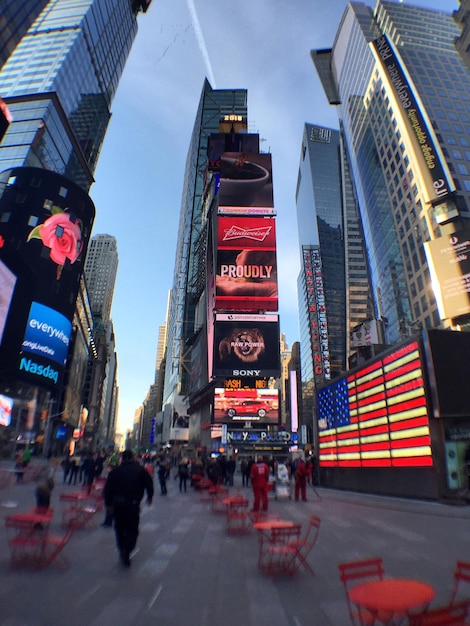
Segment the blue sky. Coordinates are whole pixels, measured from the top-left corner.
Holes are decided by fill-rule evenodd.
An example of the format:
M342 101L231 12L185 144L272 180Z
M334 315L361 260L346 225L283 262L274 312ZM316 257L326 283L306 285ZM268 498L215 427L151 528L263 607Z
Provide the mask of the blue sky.
M209 79L213 88L244 88L248 90L249 132L260 132L261 150L272 153L275 208L277 212L277 235L281 332L285 333L289 346L299 339L296 283L299 267L295 193L304 122L337 128L337 109L328 105L310 57L310 49L331 47L347 2L342 0L249 0L208 2L200 0L153 0L148 12L138 17L139 31L112 106L112 117L91 191L97 213L93 234L110 234L118 238L119 266L112 311L118 352L120 397L119 428L131 427L135 409L141 404L154 377L158 328L165 320L168 293L172 284L185 162L196 111L205 77ZM408 4L449 11L458 9L457 0L417 0Z

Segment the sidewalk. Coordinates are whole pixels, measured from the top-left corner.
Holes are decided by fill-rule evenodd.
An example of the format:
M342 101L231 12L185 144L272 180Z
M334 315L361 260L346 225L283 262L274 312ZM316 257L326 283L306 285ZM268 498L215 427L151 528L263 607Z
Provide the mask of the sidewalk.
M295 577L271 579L258 572L257 565L257 537L255 531L246 536L230 536L225 533L225 516L212 513L209 502L201 502L199 494L191 489L185 494L178 493L177 481L169 480L167 497L159 496L158 484L152 508L143 506L138 547L129 571L119 566L112 530L98 527L76 532L65 552L72 565L65 573L53 565L43 572L10 571L2 520L0 560L0 626L201 626L220 624L224 626L344 626L350 625L344 593L338 574L338 562L374 556L382 556L387 575L422 579L436 588L436 603L445 602L451 589L453 570L457 559L470 560L470 507L399 499L321 489L308 491L309 502L270 499L270 510L277 512L284 518L305 524L312 513L322 518L319 539L309 559L316 573L315 577L301 570ZM21 512L34 505L34 483L12 486L10 497L18 502L16 511ZM77 488L62 484L62 473L58 469L52 503L55 510L55 531L60 532L59 494ZM251 489L241 488L241 477L237 475L234 491L239 489L252 499ZM14 511L0 507L0 515L4 517Z

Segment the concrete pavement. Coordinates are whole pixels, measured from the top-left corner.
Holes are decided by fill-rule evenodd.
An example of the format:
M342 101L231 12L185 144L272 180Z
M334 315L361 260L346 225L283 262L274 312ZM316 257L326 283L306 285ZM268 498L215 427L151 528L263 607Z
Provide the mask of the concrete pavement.
M138 546L129 570L123 569L118 562L113 530L100 528L101 514L96 528L77 531L64 552L72 566L65 572L54 564L42 573L8 569L8 552L3 520L0 541L0 626L207 626L215 624L226 626L344 626L350 625L344 593L338 574L338 562L381 555L387 575L416 578L432 584L436 590L435 603L444 602L449 596L456 559L470 560L470 507L382 497L321 489L308 491L309 502L304 503L291 500L270 500L270 510L277 512L284 518L305 524L312 513L323 519L318 541L309 559L317 575L302 571L293 577L270 579L257 570L257 539L255 531L245 537L226 535L225 516L212 513L209 503L201 501L200 494L188 488L187 494L179 494L177 481L168 480L168 496L161 496L155 479L156 493L152 508L143 506ZM34 505L34 482L22 485L13 485L9 493L0 491L0 500L17 500L16 509L0 508L0 515L4 517L13 511L22 512ZM52 501L55 512L53 531L61 532L59 494L75 488L60 483L62 477L58 470ZM242 490L251 498L251 489L241 488L241 476L236 474L236 484L230 491Z

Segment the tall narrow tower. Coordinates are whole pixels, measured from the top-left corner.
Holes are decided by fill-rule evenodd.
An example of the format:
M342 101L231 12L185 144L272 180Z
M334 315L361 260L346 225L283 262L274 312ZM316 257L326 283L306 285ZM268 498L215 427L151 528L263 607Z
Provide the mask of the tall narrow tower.
M85 274L92 313L100 317L104 323L110 319L114 290L118 267L118 255L116 238L110 235L104 234L94 236L91 240L89 249L85 263Z

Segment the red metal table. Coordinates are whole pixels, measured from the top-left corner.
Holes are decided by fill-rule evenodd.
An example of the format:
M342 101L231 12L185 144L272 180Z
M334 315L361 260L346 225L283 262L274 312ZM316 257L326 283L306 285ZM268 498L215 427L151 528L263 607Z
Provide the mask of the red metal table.
M435 591L432 586L421 581L406 579L386 579L364 583L353 588L349 592L349 598L359 609L359 613L364 623L370 624L379 624L389 626L394 626L405 623L410 612L417 612L424 611L435 596Z

